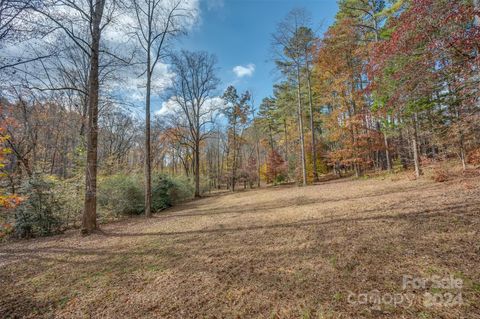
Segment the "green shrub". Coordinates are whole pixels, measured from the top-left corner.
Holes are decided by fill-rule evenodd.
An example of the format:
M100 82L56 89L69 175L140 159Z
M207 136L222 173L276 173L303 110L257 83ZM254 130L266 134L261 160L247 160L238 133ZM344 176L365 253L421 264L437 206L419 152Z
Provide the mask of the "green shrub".
M144 195L143 188L139 181L140 178L136 176L129 176L121 174L109 176L100 180L97 195L98 205L118 215L130 215L141 214L144 210Z
M180 201L193 197L194 189L190 181L185 177L172 177L168 175L162 174L158 174L153 177L152 184L152 211L159 211L166 208Z
M84 187L83 176L79 176L65 180L58 180L52 177L38 175L26 182L20 190L22 195L25 199L13 212L13 223L14 234L19 237L44 236L60 232L65 227L74 226L80 222L83 211ZM139 175L130 175L118 174L99 179L97 194L98 212L100 218L111 215L129 215L140 214L144 212L144 199L143 176ZM191 182L185 177L172 177L161 173L153 176L152 185L152 211L159 211L185 199L193 198L194 188ZM0 237L6 237L12 230L8 221L0 221Z
M273 183L274 183L274 185L282 184L282 183L286 182L287 178L286 180L286 174L278 174L275 179Z
M139 175L130 175L119 174L102 178L99 183L98 200L99 206L117 215L132 215L144 213L144 191L143 176ZM193 197L194 190L192 185L186 177L173 177L163 174L155 174L152 179L152 209L154 212L159 211L171 206L177 202Z
M165 175L157 175L153 177L152 184L152 211L158 211L168 207L172 205L172 201L170 197L170 191L173 186L172 181Z
M404 170L404 166L400 158L397 158L392 161L392 165L393 171L394 173L398 173Z
M195 189L192 181L190 181L187 177L183 176L173 176L175 177L170 177L173 183L173 188L171 191L170 195L172 199L172 203L174 204L185 200L190 199L194 196Z
M200 194L203 194L211 192L213 189L213 183L211 179L210 180L208 176L203 176L203 174L200 178ZM194 184L192 183L188 184L191 185L192 189L192 194L194 194Z
M23 184L21 191L26 197L24 201L16 208L14 213L15 219L14 227L16 236L21 237L44 236L60 232L63 223L60 214L62 209L61 204L54 191L55 183L55 179L42 176L34 176Z
M66 226L77 226L81 220L84 207L84 195L85 191L84 182L84 178L81 174L68 179L55 182L54 192L62 208L60 217L64 222Z

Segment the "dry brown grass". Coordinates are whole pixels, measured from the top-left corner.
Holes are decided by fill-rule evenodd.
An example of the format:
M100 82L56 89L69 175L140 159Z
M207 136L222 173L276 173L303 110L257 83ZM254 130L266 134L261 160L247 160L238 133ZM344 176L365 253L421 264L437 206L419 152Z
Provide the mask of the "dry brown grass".
M437 184L427 178L414 181L386 177L373 180L336 180L304 188L290 186L219 195L184 204L149 219L139 218L103 226L103 233L83 238L76 232L48 238L4 244L0 246L0 317L117 318L405 318L480 318L480 177L458 178ZM351 305L347 299L349 292L362 293L376 289L383 293L402 293L401 281L404 274L421 277L454 275L463 280L463 305L454 307L425 307L422 302L423 290L415 291L415 302L411 307L397 306Z

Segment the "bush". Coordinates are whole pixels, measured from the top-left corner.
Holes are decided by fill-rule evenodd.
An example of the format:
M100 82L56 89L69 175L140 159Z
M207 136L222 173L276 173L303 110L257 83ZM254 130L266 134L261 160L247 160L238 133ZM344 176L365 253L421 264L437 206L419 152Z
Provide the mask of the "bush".
M19 237L45 236L60 232L64 227L75 226L76 222L80 221L83 210L83 199L84 195L83 176L78 176L67 180L59 181L52 177L38 175L26 182L20 189L24 199L13 211L8 220L0 220L0 239L8 236L12 233ZM118 174L99 179L99 185L97 195L97 201L99 208L99 217L106 214L125 215L137 215L144 212L144 201L143 176L137 175L128 176L123 174ZM194 193L194 188L191 182L185 177L172 177L167 175L159 174L154 176L152 183L152 211L159 211L185 199L192 198Z
M0 241L5 238L7 238L11 235L15 233L15 229L13 225L9 223L0 223Z
M438 167L440 168L435 168L433 171L432 177L431 178L436 182L444 182L448 181L449 177L449 175L448 171L444 168Z
M194 185L187 177L183 176L178 176L174 177L170 177L173 183L173 187L170 193L172 200L172 204L174 204L189 199L193 198L195 191Z
M480 148L478 148L474 150L470 151L467 157L467 161L468 163L476 166L480 165Z
M97 198L99 206L100 206L118 215L136 215L141 214L144 210L144 192L137 176L129 176L122 174L109 176L100 180L98 189Z
M61 204L55 194L54 190L55 180L47 177L35 176L26 182L22 187L22 193L29 195L14 211L15 218L15 234L19 237L30 237L39 235L43 236L61 232L62 220L60 217L61 209Z
M394 173L399 173L403 171L405 167L404 163L402 162L401 158L395 158L397 159L393 159L392 164L392 169Z
M200 194L210 193L214 188L213 185L213 180L211 179L207 176L201 176L200 179ZM190 183L189 182L188 180L184 178L185 181L184 182L191 186L193 196L191 194L186 197L187 198L194 196L194 184Z
M99 185L98 200L98 204L110 212L119 215L137 215L144 212L144 195L143 176L137 175L128 176L123 174L117 174L101 179ZM189 180L184 177L173 177L163 174L158 174L153 176L152 183L152 211L159 211L171 206L178 202L192 197L194 193L194 189Z
M277 175L273 183L274 183L274 185L282 184L282 183L286 182L286 175L284 174L281 174Z
M57 198L61 206L62 210L61 217L67 227L70 226L76 227L79 222L83 213L84 205L84 195L85 191L84 182L84 178L81 174L76 176L65 180L57 181L55 184L54 191Z
M173 177L163 174L158 174L153 177L152 186L152 211L159 211L171 206L175 203L193 197L194 193L194 188L189 180L185 177Z

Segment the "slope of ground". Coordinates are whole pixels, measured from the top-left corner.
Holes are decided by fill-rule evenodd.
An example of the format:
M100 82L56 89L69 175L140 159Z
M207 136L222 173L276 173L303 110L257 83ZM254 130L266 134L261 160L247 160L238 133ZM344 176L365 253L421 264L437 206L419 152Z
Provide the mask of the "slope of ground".
M480 179L476 177L435 184L428 180L340 180L303 188L281 187L214 196L184 204L149 219L138 218L103 226L103 232L83 239L76 231L53 237L0 245L0 317L117 318L449 318L480 318ZM454 276L462 282L462 287L453 290L430 287L402 287L403 275L421 278ZM444 302L433 306L425 303L425 292L444 296L446 292L461 293L458 305ZM385 297L381 302L362 302L360 293ZM388 301L388 296L405 297L407 293L411 299L394 302Z

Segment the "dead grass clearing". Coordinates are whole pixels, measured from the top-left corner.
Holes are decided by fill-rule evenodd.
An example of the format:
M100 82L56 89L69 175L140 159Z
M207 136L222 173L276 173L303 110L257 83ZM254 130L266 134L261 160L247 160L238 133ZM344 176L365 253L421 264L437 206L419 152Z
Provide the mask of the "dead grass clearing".
M36 317L81 318L86 317L129 318L392 318L480 318L480 177L473 177L437 183L424 179L418 181L381 179L365 180L336 180L305 188L281 187L213 196L175 207L148 220L141 218L105 225L102 233L82 239L75 231L53 237L0 245L0 317ZM348 292L360 293L377 290L383 293L402 293L401 281L404 274L421 277L455 275L463 280L463 305L454 307L424 307L422 299L424 291L409 291L416 296L412 307L381 305L354 305L348 302Z

